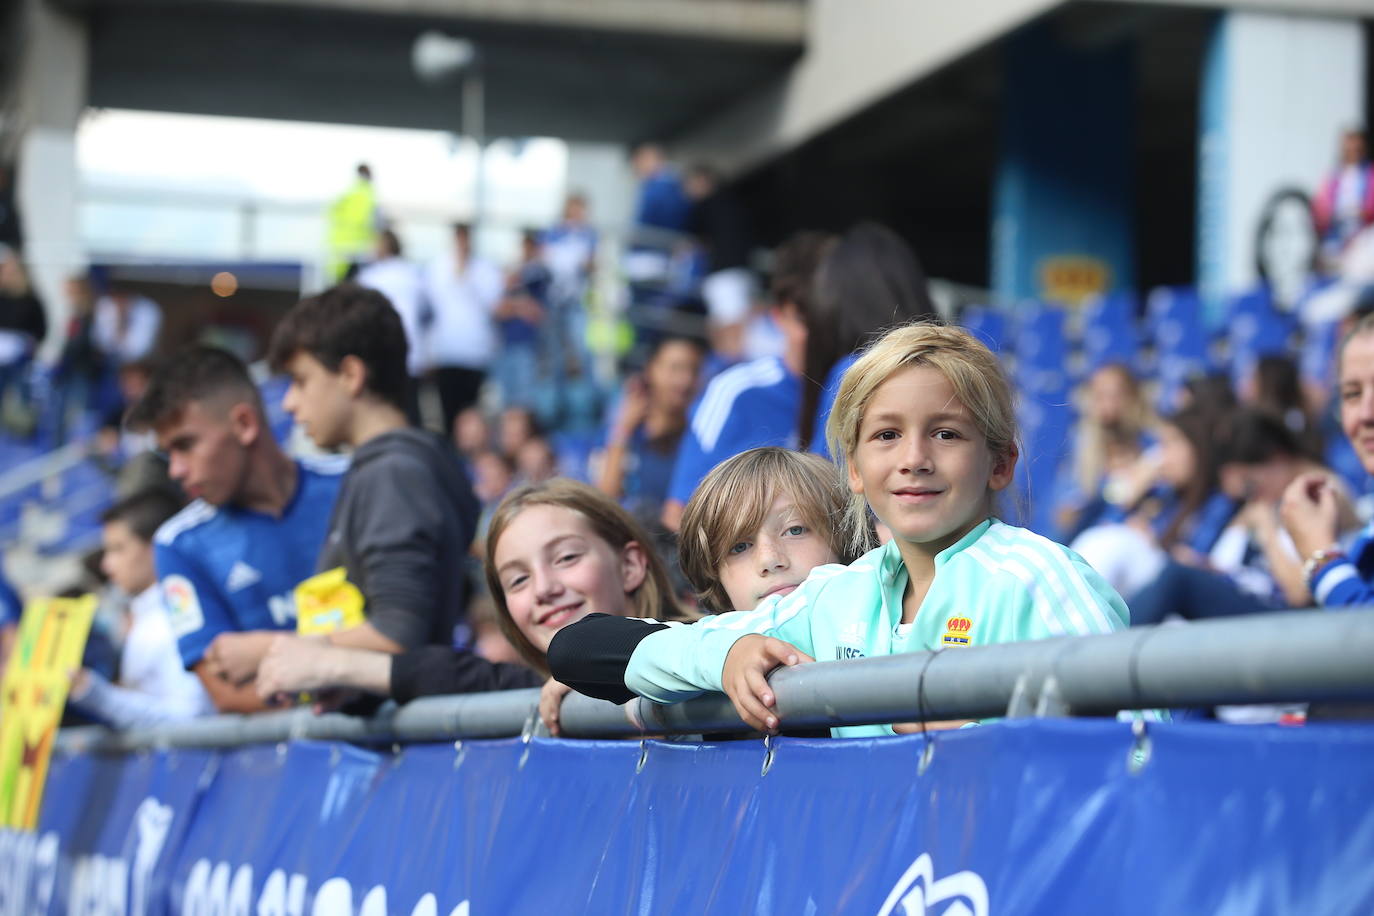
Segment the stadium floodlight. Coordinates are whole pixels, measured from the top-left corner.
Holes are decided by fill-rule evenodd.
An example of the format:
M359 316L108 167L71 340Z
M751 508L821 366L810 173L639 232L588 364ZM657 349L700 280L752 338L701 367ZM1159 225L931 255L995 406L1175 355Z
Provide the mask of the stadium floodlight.
M462 79L461 132L477 144L477 154L473 184L474 201L471 222L481 224L484 206L485 152L487 144L485 126L485 86L481 55L477 44L468 39L450 36L438 30L427 30L416 38L411 51L412 67L419 81L435 86Z
M452 37L436 30L428 30L417 37L412 48L412 67L417 77L423 82L437 84L451 80L471 68L477 60L478 52L476 44L468 39Z

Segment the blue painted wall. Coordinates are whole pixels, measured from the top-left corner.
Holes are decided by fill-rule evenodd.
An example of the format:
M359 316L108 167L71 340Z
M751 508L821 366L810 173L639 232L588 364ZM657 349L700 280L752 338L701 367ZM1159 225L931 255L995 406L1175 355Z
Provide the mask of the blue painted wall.
M1104 48L1084 49L1067 46L1045 25L1024 29L1008 41L1004 56L1005 82L1002 146L994 196L992 285L1000 300L1011 302L1033 297L1067 302L1098 285L1105 292L1134 288L1132 118L1134 107L1134 62L1130 45L1123 42Z

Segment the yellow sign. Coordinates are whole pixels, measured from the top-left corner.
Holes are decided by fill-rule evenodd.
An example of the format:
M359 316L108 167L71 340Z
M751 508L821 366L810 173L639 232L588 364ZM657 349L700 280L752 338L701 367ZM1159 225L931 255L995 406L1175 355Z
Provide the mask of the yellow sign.
M1111 269L1105 261L1093 257L1078 255L1062 255L1042 259L1038 265L1042 299L1077 307L1090 299L1106 292L1111 282Z
M346 579L346 571L342 566L316 575L300 583L295 590L297 617L297 632L301 635L314 635L331 633L358 626L365 621L364 598L359 589Z
M54 738L62 717L70 685L71 673L81 666L84 649L97 604L95 596L89 595L74 599L35 599L26 605L0 687L0 826L31 831L36 827Z

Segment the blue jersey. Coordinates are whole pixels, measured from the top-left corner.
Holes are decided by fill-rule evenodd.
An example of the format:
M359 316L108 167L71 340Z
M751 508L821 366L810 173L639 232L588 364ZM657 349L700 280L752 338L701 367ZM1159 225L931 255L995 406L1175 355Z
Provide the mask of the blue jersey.
M1324 607L1361 607L1374 604L1374 522L1370 522L1343 553L1318 569L1311 582L1312 592L1317 605Z
M677 232L686 231L693 204L687 197L677 173L667 167L643 179L640 187L635 224Z
M702 478L721 462L745 450L763 446L795 447L801 391L799 378L789 371L780 358L768 357L731 367L713 378L692 409L689 425L679 449L667 497L685 504Z
M347 463L336 459L298 463L298 486L280 518L230 505L216 507L198 499L162 525L154 537L156 570L184 666L189 669L201 660L213 639L222 632L294 628L296 615L293 592L297 584L313 575Z

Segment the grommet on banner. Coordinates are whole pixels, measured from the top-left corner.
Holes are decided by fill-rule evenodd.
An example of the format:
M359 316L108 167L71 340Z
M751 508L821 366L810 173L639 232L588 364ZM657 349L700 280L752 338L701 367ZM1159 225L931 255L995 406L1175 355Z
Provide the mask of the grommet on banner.
M456 770L460 768L466 757L466 748L461 740L454 741L455 756L452 769Z
M308 709L298 707L292 714L288 731L288 741L300 741L308 738L310 725L314 717Z
M1137 719L1132 722L1132 733L1134 737L1127 761L1129 772L1133 775L1140 773L1148 763L1152 754L1152 741L1149 735L1146 722L1142 719Z
M520 736L521 742L524 748L517 767L523 769L529 757L531 741L541 724L537 706L532 707L523 724Z
M763 739L763 744L765 751L765 755L761 769L760 776L766 776L770 771L774 761L775 752L772 735L765 735Z
M520 739L522 743L528 745L535 734L540 721L537 705L530 710L523 723L520 735Z
M635 771L637 774L643 771L647 763L648 757L648 745L647 738L641 738L639 744L640 748L640 752Z
M923 775L932 763L935 749L935 740L929 732L923 733L926 741L919 760L918 769L918 775Z
M1021 673L1016 679L1006 712L1005 719L1031 717L1034 713L1034 705L1030 700L1029 677L1027 673Z
M1035 709L1035 718L1056 718L1070 716L1070 710L1062 695L1057 679L1052 675L1047 677L1041 686Z

